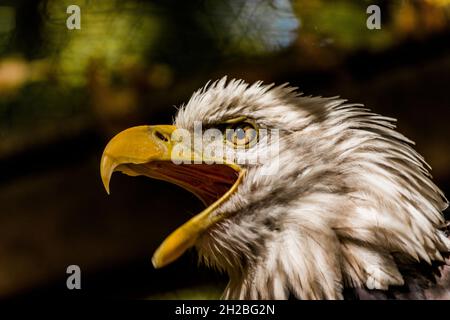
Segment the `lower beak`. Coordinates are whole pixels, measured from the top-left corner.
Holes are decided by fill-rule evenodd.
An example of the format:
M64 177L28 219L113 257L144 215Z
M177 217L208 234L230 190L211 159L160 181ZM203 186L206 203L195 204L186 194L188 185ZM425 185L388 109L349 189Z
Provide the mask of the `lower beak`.
M142 175L174 183L190 191L199 197L208 207L186 222L167 237L153 255L152 262L155 268L162 267L172 262L182 255L187 249L193 246L200 235L213 225L226 217L222 215L211 214L234 193L243 177L245 171L233 163L218 165L197 164L189 165L177 165L172 162L172 154L176 143L173 137L176 127L169 125L160 125L158 126L139 126L130 128L123 131L110 140L103 153L100 166L101 177L105 188L109 195L109 183L113 172L120 171L131 176ZM189 154L183 158L177 157L178 164L180 160L190 162L193 158Z

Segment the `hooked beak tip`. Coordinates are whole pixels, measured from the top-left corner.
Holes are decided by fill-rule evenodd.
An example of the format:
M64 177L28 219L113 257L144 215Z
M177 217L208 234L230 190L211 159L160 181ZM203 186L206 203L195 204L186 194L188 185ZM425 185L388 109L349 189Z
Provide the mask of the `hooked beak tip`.
M110 195L110 193L109 186L106 186L105 184L105 189L107 194Z
M101 177L103 185L108 195L110 194L110 189L109 184L112 174L115 170L116 166L115 162L108 156L104 154L103 154L101 162L100 170L101 172Z

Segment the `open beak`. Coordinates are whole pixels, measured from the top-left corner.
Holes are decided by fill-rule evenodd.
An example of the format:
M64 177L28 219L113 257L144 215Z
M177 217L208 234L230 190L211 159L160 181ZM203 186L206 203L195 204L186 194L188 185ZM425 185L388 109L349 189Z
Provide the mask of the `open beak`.
M183 160L184 164L175 164L172 160L173 151L176 143L172 136L177 127L170 125L159 125L157 126L138 126L124 130L111 139L103 153L100 166L100 170L102 181L107 192L109 195L109 183L112 175L116 170L132 176L143 175L156 179L168 181L184 188L196 195L207 206L204 210L179 227L166 238L153 255L152 262L155 268L162 267L172 262L182 255L187 249L193 246L200 235L213 225L227 216L212 213L232 195L241 181L245 172L237 165L233 163L224 163L222 159L217 159L218 164L193 164L191 154L184 157L177 156L178 161ZM210 163L212 159L208 159Z

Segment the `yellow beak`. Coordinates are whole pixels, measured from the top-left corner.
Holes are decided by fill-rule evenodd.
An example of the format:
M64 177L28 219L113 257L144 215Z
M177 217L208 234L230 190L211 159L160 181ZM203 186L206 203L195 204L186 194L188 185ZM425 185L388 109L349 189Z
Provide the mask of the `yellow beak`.
M172 262L182 255L187 249L193 246L200 235L210 227L226 217L222 215L211 215L211 213L230 197L237 188L243 177L244 171L238 166L232 163L214 167L205 168L206 164L185 166L177 166L172 161L172 151L175 145L172 135L176 131L176 126L166 125L156 126L138 126L124 130L111 139L104 150L101 161L100 170L102 181L107 192L109 195L109 182L114 171L120 171L131 176L144 175L153 178L169 181L187 189L201 198L208 207L178 228L166 238L153 255L152 262L155 268L162 267ZM198 187L198 181L190 182L192 174L197 172L208 180L219 168L221 172L219 183L223 187L226 181L230 187L220 196L212 199L216 201L210 200L212 181L206 181L203 189ZM192 160L190 156L182 160ZM190 173L183 177L183 172Z

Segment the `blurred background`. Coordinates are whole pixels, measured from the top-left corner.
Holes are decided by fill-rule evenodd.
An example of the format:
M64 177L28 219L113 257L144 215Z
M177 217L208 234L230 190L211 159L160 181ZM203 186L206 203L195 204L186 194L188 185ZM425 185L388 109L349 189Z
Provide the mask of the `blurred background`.
M105 144L116 133L128 127L143 124L169 123L176 112L175 106L187 101L194 90L211 80L227 75L251 82L258 80L279 83L289 82L308 95L339 96L364 104L378 113L397 118L400 131L416 142L416 146L433 168L432 173L438 185L450 195L450 0L387 1L261 0L207 1L59 0L8 0L0 3L0 297L79 296L133 298L217 298L226 284L226 277L197 266L195 253L191 252L167 268L155 271L149 262L153 252L167 234L201 209L201 203L187 192L167 183L140 177L132 178L117 173L112 180L110 197L104 191L99 175L99 161ZM82 272L82 290L69 291L66 287L66 267L72 264L80 265ZM381 30L370 30L366 27L367 7L375 3L381 8ZM70 30L66 27L67 7L74 4L81 8L81 30ZM168 200L168 192L182 200L178 202Z

